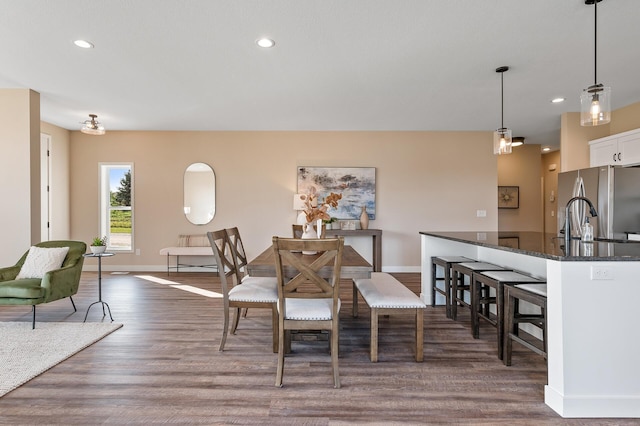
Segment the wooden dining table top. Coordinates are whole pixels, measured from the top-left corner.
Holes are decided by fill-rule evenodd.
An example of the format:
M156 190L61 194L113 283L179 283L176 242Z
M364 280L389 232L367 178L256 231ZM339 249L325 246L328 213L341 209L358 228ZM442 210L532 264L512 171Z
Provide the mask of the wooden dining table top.
M343 251L341 270L341 279L364 278L370 278L373 266L365 259L350 245L345 245ZM246 265L247 271L250 276L276 277L275 254L273 247L270 246L253 260ZM320 256L320 254L312 255L304 255L301 253L296 253L300 258L311 263ZM290 276L297 274L297 271L288 268L286 264L284 265L285 275ZM331 267L325 265L320 271L326 270L328 275L331 271Z

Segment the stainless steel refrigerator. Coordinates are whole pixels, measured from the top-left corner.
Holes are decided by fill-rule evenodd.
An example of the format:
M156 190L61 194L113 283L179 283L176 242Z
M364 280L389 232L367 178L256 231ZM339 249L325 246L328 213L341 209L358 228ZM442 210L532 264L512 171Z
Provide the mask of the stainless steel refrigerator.
M597 218L590 219L588 204L579 200L573 203L569 212L571 223L572 237L581 238L582 226L588 216L594 228L594 237L601 239L612 239L627 240L628 234L640 233L640 167L602 166L591 168L559 173L558 178L557 216L559 233L564 235L566 203L573 197L580 196L588 198L595 206L598 214Z

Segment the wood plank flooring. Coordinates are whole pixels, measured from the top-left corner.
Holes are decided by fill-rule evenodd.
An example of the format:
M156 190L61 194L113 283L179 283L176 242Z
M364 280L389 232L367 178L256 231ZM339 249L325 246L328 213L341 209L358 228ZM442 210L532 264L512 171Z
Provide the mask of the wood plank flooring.
M542 402L547 370L544 359L516 345L512 367L505 367L496 357L494 328L482 326L480 340L472 339L466 309L457 321L446 319L443 307L425 309L425 362L416 364L412 347L414 327L410 316L380 318L379 363L368 362L369 310L362 302L358 319L351 317L351 284L343 280L340 345L341 389L333 389L327 342L293 342L293 353L285 359L284 388L275 388L276 355L271 352L270 313L254 309L240 323L237 335L229 335L224 353L217 350L222 327L222 299L193 292L203 289L211 295L219 294L219 280L210 273L142 273L118 275L103 272L103 299L110 305L115 321L123 323L124 327L10 393L0 399L0 424L232 424L302 424L323 425L346 424L475 424L479 425L514 424L584 424L605 425L638 424L632 419L563 419ZM85 271L78 295L74 297L79 312L74 313L68 299L37 307L37 321L82 322L88 305L97 299L97 274ZM0 306L0 321L31 321L30 307ZM393 274L417 293L420 287L420 274ZM87 321L103 321L101 309L94 305Z

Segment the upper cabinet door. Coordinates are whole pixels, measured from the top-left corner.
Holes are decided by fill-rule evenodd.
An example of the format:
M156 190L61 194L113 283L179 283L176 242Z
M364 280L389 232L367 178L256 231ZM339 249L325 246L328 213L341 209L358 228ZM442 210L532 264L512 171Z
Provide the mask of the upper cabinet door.
M628 135L623 137L618 138L618 148L621 155L622 165L628 166L640 164L640 132Z
M621 165L622 157L618 149L618 140L614 137L609 137L590 142L590 166L594 167L606 165Z

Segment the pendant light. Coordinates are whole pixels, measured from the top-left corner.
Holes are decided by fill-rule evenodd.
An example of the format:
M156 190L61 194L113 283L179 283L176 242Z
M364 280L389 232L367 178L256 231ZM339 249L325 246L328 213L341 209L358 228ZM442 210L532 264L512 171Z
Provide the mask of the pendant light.
M500 155L505 154L511 154L512 150L512 134L511 130L504 127L504 95L503 78L504 72L509 70L509 66L501 66L496 69L496 72L501 74L501 126L494 133L494 154Z
M597 82L597 4L603 0L585 0L585 5L594 5L594 84L583 90L581 97L581 126L595 126L611 122L611 110L610 106L611 96L611 87L605 87Z
M105 130L101 123L96 120L97 115L93 114L89 114L90 120L86 120L82 122L83 126L81 129L82 133L93 135L105 135Z

